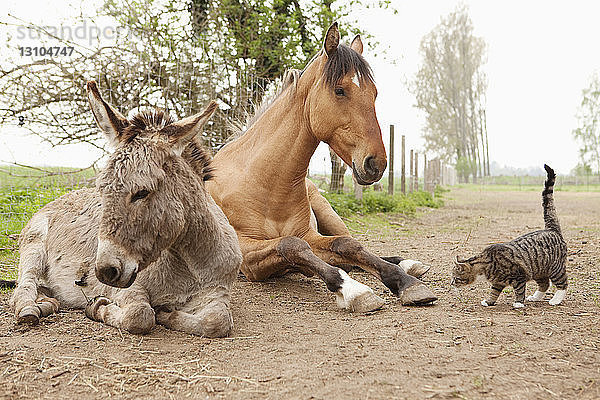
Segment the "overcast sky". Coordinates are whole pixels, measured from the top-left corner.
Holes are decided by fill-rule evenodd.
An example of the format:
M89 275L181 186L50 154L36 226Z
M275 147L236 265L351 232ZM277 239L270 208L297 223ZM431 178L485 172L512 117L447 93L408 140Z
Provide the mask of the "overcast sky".
M487 107L490 159L501 164L517 167L541 166L545 161L562 173L568 173L578 162L578 147L570 133L576 126L575 116L583 88L587 85L593 72L600 70L600 53L599 48L600 28L597 19L600 14L600 1L529 1L466 1L477 35L483 37L488 46L488 62L484 67L489 79ZM412 79L421 61L419 46L422 37L437 25L442 17L453 11L460 2L446 0L430 1L393 1L397 14L382 10L357 11L354 16L387 50L387 58L375 57L367 49L364 55L373 67L378 88L377 112L387 147L389 123L396 126L396 135L406 134L408 148L422 149L421 130L424 122L423 115L414 107L415 99L407 90L405 82ZM35 138L26 136L24 130L5 126L0 129L0 162L16 161L27 164L85 166L95 159L96 153L84 146L50 149ZM79 8L68 8L66 4L79 4L78 0L66 1L62 7L53 2L26 0L4 0L2 7L12 14L28 20L54 25L62 14L79 14ZM329 166L327 151L322 147L315 155L310 169L316 171Z

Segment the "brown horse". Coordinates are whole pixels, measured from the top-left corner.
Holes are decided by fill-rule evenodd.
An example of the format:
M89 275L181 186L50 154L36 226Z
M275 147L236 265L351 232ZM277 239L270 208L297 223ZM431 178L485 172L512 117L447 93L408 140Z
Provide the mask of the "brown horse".
M351 168L359 184L371 184L380 179L388 163L374 106L377 93L370 68L361 55L363 47L360 37L356 36L349 47L339 43L340 36L336 22L328 29L322 49L303 71L292 71L285 76L283 89L268 107L261 112L243 135L224 146L213 158L214 177L207 186L215 201L221 206L237 233L244 259L241 268L248 280L259 281L296 269L307 275L317 274L336 295L340 306L358 312L379 309L385 303L370 288L350 278L345 271L334 266L357 266L377 276L405 304L428 304L438 299L425 285L402 268L366 251L359 242L352 238L341 220L326 201L306 178L310 160L320 141L326 142ZM318 230L311 218L311 207L316 217Z

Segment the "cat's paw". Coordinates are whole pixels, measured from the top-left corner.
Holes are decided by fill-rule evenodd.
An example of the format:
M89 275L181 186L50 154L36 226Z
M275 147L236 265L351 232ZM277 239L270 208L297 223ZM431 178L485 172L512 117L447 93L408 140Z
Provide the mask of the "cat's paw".
M513 308L522 308L526 306L523 303L519 302L514 302L513 304Z
M482 300L481 303L482 306L487 307L491 305L494 305L492 304L488 304L487 300Z
M536 291L534 294L527 297L526 300L530 302L534 302L543 301L545 294L545 292Z
M566 290L557 290L553 297L549 302L550 305L559 305L563 300L566 294Z

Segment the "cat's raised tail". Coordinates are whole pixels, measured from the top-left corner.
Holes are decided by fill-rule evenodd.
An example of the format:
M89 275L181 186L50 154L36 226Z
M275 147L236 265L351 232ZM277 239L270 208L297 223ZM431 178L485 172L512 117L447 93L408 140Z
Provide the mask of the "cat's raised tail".
M561 229L554 205L553 192L556 176L554 170L544 163L544 168L547 173L547 178L544 189L542 193L542 201L544 215L545 229L554 231L562 235Z

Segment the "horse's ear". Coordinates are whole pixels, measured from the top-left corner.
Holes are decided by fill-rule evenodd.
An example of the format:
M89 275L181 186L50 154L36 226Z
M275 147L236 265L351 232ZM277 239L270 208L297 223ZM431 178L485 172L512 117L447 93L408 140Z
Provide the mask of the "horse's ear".
M357 53L362 55L363 49L363 44L361 38L359 34L357 34L351 43L350 47Z
M110 105L103 100L98 89L95 81L89 81L87 84L87 94L89 103L93 114L98 126L105 134L110 144L115 148L121 139L123 131L129 124L126 118Z
M323 45L325 53L329 56L333 54L337 49L340 39L340 35L337 22L334 22L328 29L324 41Z
M163 128L162 132L166 134L176 153L181 154L189 142L197 135L202 132L202 128L214 113L218 107L218 105L215 101L211 101L205 109L201 112L192 116L184 118Z

